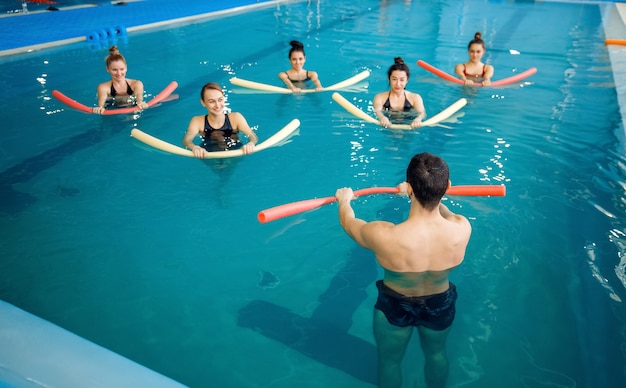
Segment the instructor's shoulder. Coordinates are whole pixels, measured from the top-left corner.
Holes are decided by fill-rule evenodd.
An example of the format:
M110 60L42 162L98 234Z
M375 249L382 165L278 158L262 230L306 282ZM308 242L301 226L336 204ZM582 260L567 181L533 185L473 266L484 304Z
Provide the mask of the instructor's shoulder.
M453 228L461 235L469 236L472 232L472 228L470 223L468 219L464 216L457 214L452 214L446 219L454 224Z
M374 238L379 237L384 237L389 234L394 233L394 229L397 225L393 223L386 221L382 221L378 220L376 221L372 221L365 223L362 227L362 233Z

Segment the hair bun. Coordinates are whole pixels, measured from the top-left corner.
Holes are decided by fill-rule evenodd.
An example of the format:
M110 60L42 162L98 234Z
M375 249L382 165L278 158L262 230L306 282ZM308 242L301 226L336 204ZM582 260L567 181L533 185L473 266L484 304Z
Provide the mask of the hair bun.
M302 44L301 42L294 40L293 39L290 43L290 45L294 48L304 48L303 42Z
M403 64L405 63L403 59L400 57L395 57L394 59L394 63L397 64Z
M475 39L481 39L482 37L481 33L480 32L476 32L474 36Z

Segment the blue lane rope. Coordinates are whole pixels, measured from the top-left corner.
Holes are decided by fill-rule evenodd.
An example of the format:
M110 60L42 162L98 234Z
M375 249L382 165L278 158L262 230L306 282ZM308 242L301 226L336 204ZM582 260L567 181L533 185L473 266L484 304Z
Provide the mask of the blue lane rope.
M111 39L114 39L118 37L127 37L127 32L124 26L119 25L117 26L99 30L92 31L86 35L86 40L89 42L93 42Z

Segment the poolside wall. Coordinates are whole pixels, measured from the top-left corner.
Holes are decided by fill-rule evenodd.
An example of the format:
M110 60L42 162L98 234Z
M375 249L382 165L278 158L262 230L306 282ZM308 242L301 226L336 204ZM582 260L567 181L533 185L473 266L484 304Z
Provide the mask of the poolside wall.
M59 7L60 11L42 11L23 14L3 15L0 19L0 56L22 54L37 50L85 41L108 30L119 28L129 32L166 25L186 24L249 11L253 9L272 6L290 1L268 0L230 0L226 2L210 1L190 1L144 0L127 2L122 6L111 4L94 4L68 8Z
M622 129L621 133L617 134L620 137L622 144L626 144L626 130L624 130L623 125L626 119L626 46L616 45L610 45L607 47L609 55L619 104L622 118ZM601 6L601 8L606 39L617 39L626 40L626 3L611 3Z
M5 302L0 301L0 387L42 386L47 387L132 387L175 388L184 386L168 378L57 326Z

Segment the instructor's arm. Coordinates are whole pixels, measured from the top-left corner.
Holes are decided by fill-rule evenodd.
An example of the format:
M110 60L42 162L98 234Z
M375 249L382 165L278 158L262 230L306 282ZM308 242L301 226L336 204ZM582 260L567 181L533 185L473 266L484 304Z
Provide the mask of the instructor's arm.
M348 235L356 241L361 246L367 247L361 232L363 228L367 223L363 220L356 218L355 213L351 206L351 200L355 198L352 188L341 188L336 191L335 197L337 198L339 209L339 220L341 225Z

